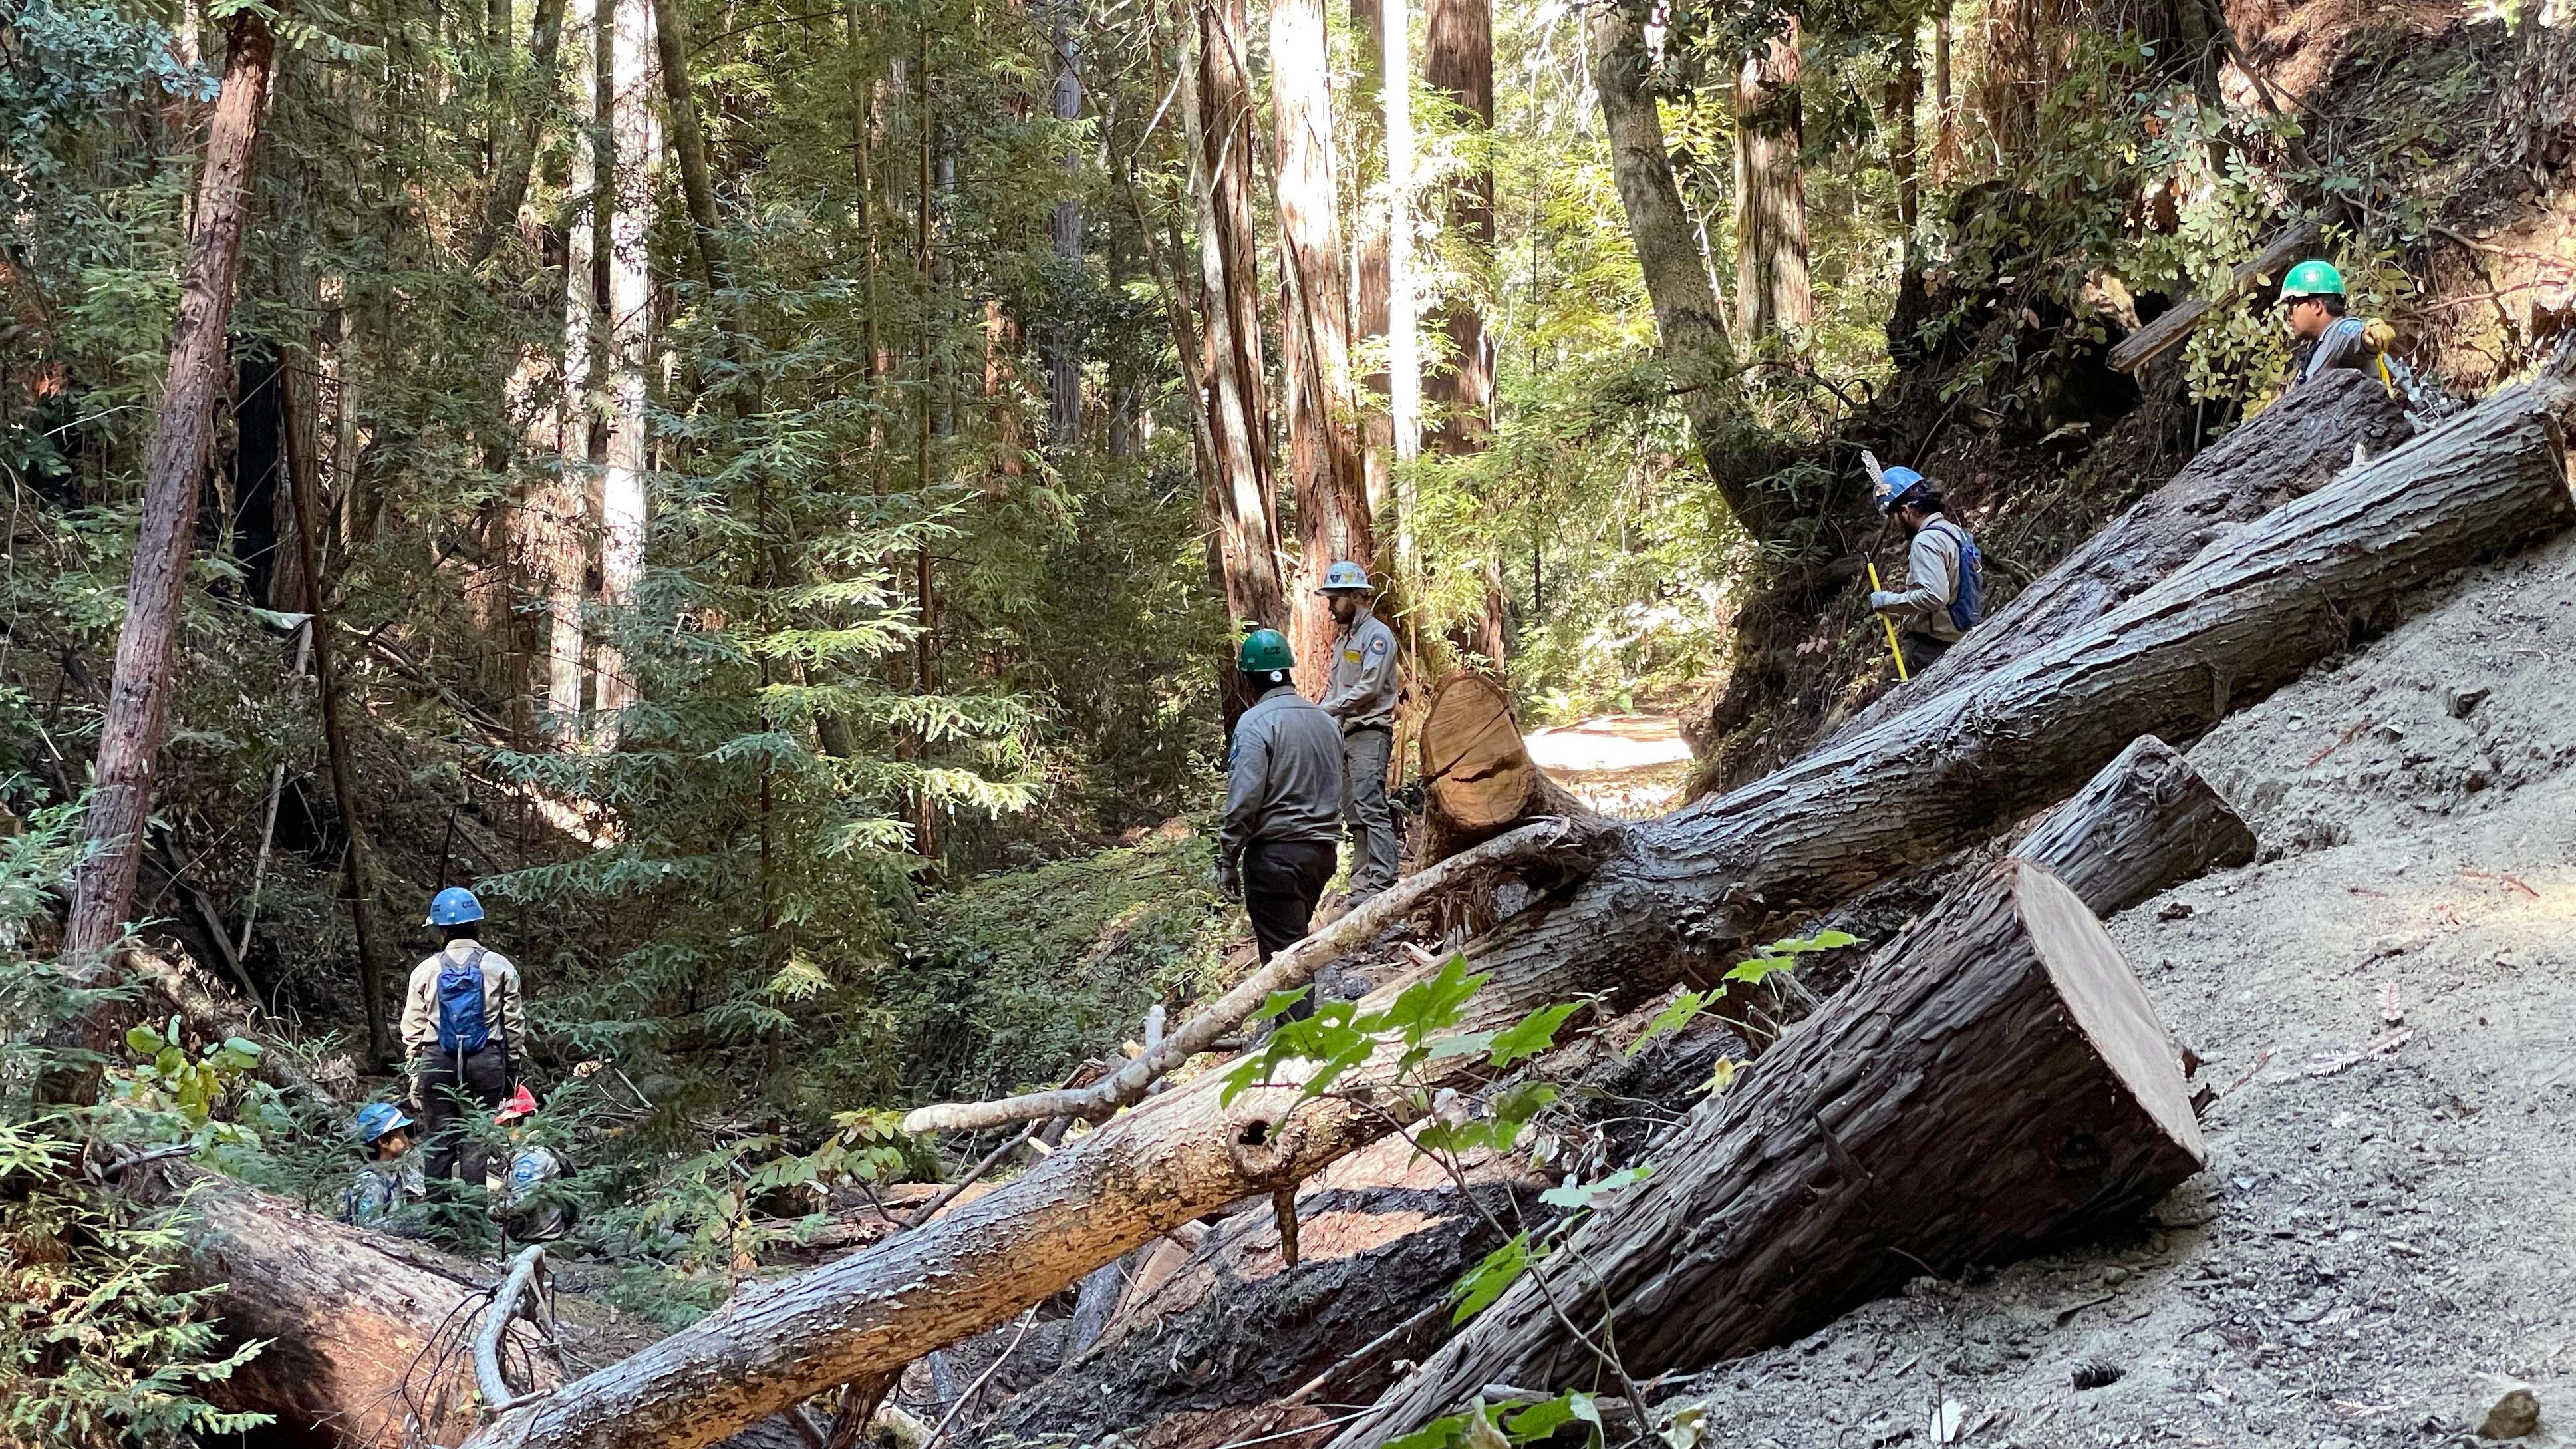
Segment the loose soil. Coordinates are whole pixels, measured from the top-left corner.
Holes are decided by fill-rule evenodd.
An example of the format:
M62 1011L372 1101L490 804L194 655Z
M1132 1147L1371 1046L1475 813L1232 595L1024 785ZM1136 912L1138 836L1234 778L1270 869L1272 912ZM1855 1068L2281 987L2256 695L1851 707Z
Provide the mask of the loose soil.
M2542 1423L2527 1445L2576 1444L2576 978L2569 941L2576 908L2576 727L2563 672L2576 653L2576 540L2475 573L2413 624L2233 717L2190 752L2195 765L2248 817L2265 845L2258 864L2191 882L2111 923L2171 1030L2196 1057L2211 1163L2135 1232L1960 1284L1926 1279L1801 1341L1668 1386L1667 1412L1704 1405L1704 1443L1754 1446L2276 1444L2322 1449L2462 1443L2510 1387L2535 1391Z

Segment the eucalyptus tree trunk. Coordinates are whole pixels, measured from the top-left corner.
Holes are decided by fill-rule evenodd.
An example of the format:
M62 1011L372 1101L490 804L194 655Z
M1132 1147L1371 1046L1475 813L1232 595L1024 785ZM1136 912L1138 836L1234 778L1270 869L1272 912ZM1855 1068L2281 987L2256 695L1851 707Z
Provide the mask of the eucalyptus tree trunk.
M1738 335L1749 341L1803 331L1813 319L1802 165L1803 113L1800 98L1800 27L1793 15L1782 32L1742 58L1735 84L1736 141L1735 145Z
M1284 281L1282 374L1291 477L1298 508L1302 564L1291 610L1300 687L1320 697L1328 677L1334 625L1315 587L1338 558L1374 565L1373 526L1356 432L1350 369L1350 309L1340 222L1323 0L1273 0L1270 11L1276 180L1281 268Z
M199 495L226 358L226 335L250 204L256 144L275 59L275 37L259 11L243 10L230 22L226 63L195 192L185 269L156 422L145 459L143 515L134 553L109 702L101 726L83 860L75 872L63 950L76 984L102 983L131 906L167 715L170 675ZM65 1027L63 1045L102 1050L115 1037L114 1011L99 1005ZM48 1085L53 1100L72 1100L94 1091L95 1067L69 1071Z
M609 225L609 425L601 501L601 598L612 614L631 608L643 570L647 523L647 374L650 345L652 284L647 247L650 212L649 171L653 150L650 86L651 0L615 0L611 46L611 135L613 155ZM597 650L598 739L603 746L615 746L619 711L639 696L621 650L604 639Z
M1199 51L1184 110L1190 129L1205 327L1204 366L1212 447L1210 497L1228 611L1233 620L1261 627L1286 628L1290 613L1278 562L1280 536L1272 487L1261 337L1253 185L1254 108L1244 45L1245 0L1206 0L1198 7Z

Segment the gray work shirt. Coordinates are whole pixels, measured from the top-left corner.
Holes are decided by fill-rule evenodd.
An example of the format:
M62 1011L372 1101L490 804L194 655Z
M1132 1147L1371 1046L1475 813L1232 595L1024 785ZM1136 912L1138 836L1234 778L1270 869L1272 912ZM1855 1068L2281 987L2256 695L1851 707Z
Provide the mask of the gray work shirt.
M1922 633L1942 642L1954 642L1963 636L1948 612L1958 597L1963 563L1962 532L1943 515L1935 512L1913 536L1909 548L1906 584L1893 611L1901 629Z
M2375 374L2381 355L2368 345L2366 320L2358 317L2343 317L2336 320L2314 340L2306 344L2296 371L2296 381L2304 382L2331 370L2342 368Z
M1320 706L1347 730L1368 726L1391 727L1396 717L1400 684L1397 666L1397 642L1391 627L1365 612L1337 639L1327 687Z
M1338 842L1342 833L1342 756L1339 728L1331 716L1284 683L1265 692L1238 720L1229 754L1229 796L1219 839L1221 861L1230 871L1253 842Z

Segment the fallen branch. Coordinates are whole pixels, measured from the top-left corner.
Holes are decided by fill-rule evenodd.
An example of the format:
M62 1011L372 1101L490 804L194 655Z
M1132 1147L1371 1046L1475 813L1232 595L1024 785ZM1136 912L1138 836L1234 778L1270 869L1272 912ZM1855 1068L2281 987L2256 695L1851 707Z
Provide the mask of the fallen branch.
M502 1371L500 1361L501 1342L522 1298L530 1292L545 1252L540 1244L525 1248L515 1259L509 1274L495 1294L474 1341L473 1350L478 1385L485 1415L498 1415L518 1401Z
M901 1125L908 1132L972 1131L1015 1122L1063 1117L1096 1122L1144 1099L1157 1080L1215 1044L1273 994L1306 985L1325 966L1366 944L1441 893L1498 871L1545 861L1579 873L1597 856L1610 830L1605 822L1552 818L1527 824L1413 874L1273 957L1271 961L1101 1082L1085 1088L1049 1090L990 1102L938 1104L914 1110Z
M2251 282L2281 268L2314 241L2318 233L2317 223L2311 219L2300 221L2279 234L2252 260L2239 265L2212 296L2192 298L2172 308L2138 329L2111 350L2108 360L2113 369L2132 373L2187 338L2215 308L2226 303Z

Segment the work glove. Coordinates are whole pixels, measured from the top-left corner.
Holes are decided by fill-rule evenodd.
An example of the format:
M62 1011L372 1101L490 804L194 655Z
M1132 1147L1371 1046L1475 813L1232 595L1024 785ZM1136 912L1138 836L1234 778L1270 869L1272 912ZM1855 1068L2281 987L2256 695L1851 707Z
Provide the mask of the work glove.
M1872 592L1869 597L1869 606L1873 612L1883 614L1895 611L1902 605L1902 595L1892 591L1878 590Z
M1240 884L1235 872L1227 868L1223 862L1211 865L1207 881L1209 888L1229 902L1241 902Z
M2396 340L2394 327L2383 319L2372 319L2367 322L2364 332L2365 344L2371 352L2384 354L2389 351Z

